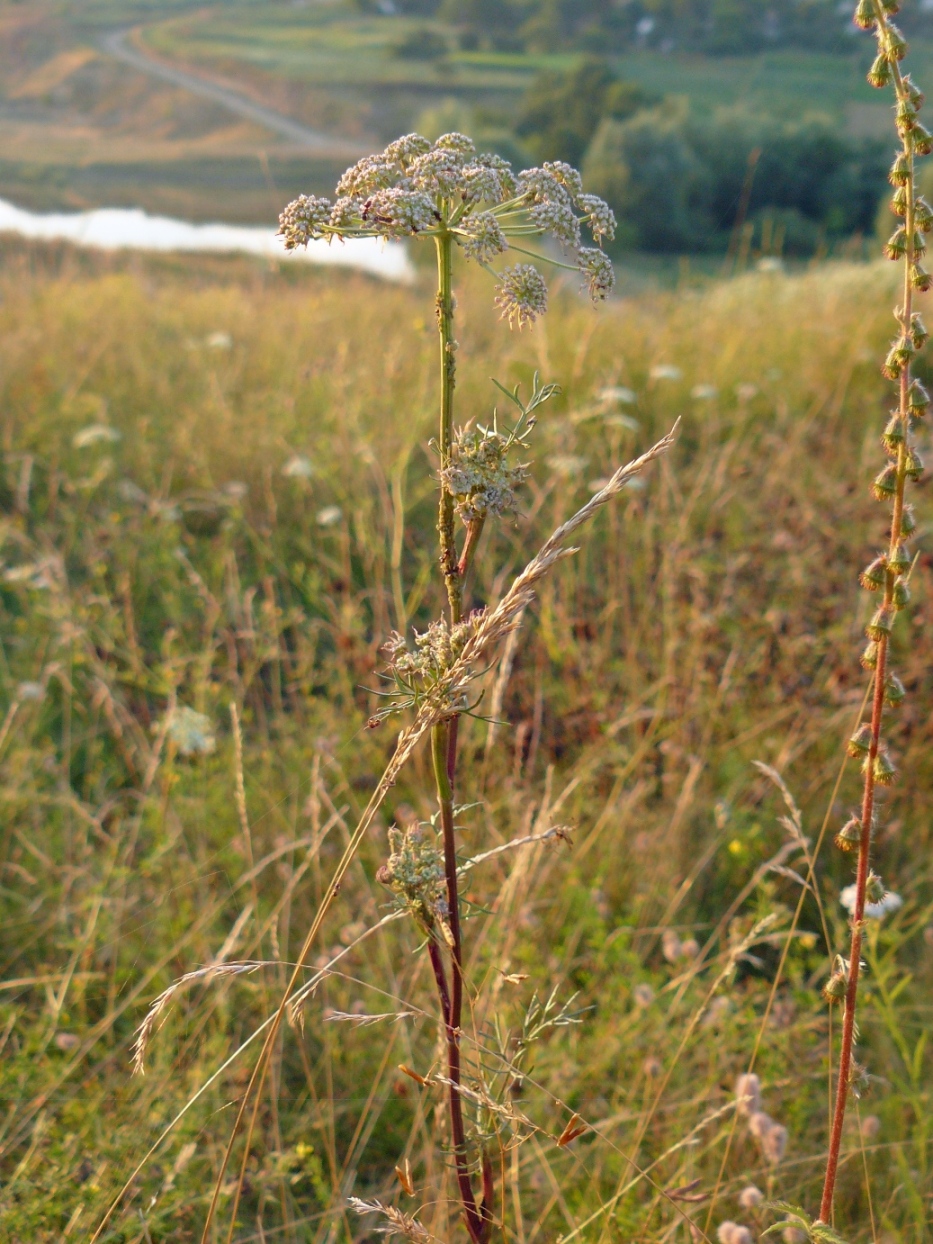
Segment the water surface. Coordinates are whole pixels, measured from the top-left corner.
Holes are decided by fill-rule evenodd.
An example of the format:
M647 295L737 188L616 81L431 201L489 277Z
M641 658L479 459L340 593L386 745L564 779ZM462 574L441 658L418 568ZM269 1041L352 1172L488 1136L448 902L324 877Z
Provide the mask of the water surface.
M167 252L212 252L245 253L293 262L307 262L355 268L392 281L409 281L414 273L403 244L371 239L354 239L344 243L311 242L305 250L287 254L272 228L217 223L199 224L149 214L140 209L107 208L75 213L32 213L0 198L0 231L41 240L66 240L81 246L110 250L132 249Z

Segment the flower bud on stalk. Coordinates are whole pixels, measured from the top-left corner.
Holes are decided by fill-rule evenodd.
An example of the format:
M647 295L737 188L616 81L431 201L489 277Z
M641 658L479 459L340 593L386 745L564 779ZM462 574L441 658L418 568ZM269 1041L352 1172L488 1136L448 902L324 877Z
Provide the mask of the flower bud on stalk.
M930 401L930 396L925 387L919 380L913 379L908 389L908 410L913 417L920 418L924 416Z
M898 578L895 582L892 588L892 603L896 611L900 611L909 603L910 597L910 591L906 581L902 578Z
M888 568L894 575L899 576L905 575L909 571L911 564L911 556L903 543L899 543L892 554L888 557Z
M904 443L906 438L902 420L899 413L895 412L891 417L882 436L882 440L885 450L895 458L898 454L900 445Z
M869 591L877 591L885 587L887 579L887 562L885 557L881 555L873 560L862 572L859 580L862 587Z
M878 608L866 628L867 636L878 643L892 633L895 611L892 606L885 604Z
M902 682L896 675L891 674L888 677L885 688L885 703L888 707L895 708L899 707L906 696L906 691Z
M860 820L854 816L839 830L835 838L835 844L841 850L848 853L856 852L860 849L862 828Z
M897 775L897 769L886 750L881 750L876 757L872 769L874 781L879 784L885 786L892 785ZM863 772L867 772L868 757L863 765Z

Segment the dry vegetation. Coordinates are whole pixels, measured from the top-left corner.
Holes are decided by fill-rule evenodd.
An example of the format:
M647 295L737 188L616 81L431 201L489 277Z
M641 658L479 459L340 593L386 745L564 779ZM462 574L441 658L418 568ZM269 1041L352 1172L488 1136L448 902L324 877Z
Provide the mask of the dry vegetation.
M0 788L3 810L0 1028L2 1097L0 1214L9 1240L88 1239L127 1177L194 1093L216 1076L136 1175L101 1239L162 1242L195 1240L256 1044L232 1058L273 1008L296 950L393 739L394 726L364 730L387 632L435 616L432 430L434 338L424 292L233 261L78 261L68 252L17 250L6 253L0 307L3 431ZM527 385L535 367L565 390L541 420L523 517L483 565L511 563L589 494L591 484L684 417L676 451L599 519L581 551L546 585L517 642L500 728L464 722L466 768L462 844L469 857L560 825L572 834L493 856L468 873L469 997L466 1049L528 1144L501 1153L502 1214L514 1241L656 1241L711 1237L726 1218L758 1231L769 1218L738 1198L746 1186L813 1206L826 1160L828 1013L818 994L845 933L848 863L824 849L814 891L801 896L810 861L858 796L857 766L840 758L865 693L855 656L867 606L854 581L863 552L884 539L884 512L868 499L886 393L876 363L890 332L894 275L885 267L832 265L795 277L772 273L615 304L598 314L566 292L532 334L489 323L486 287L461 299L460 412L488 415L497 379ZM351 1240L372 1229L346 1207L348 1195L396 1203L442 1240L459 1230L447 1207L441 1085L417 1083L441 1068L431 982L410 924L385 920L390 895L375 882L390 819L429 816L427 756L401 781L341 890L314 957L333 966L281 1040L240 1207L237 1240ZM905 899L902 910L869 927L860 1055L871 1078L845 1139L836 1224L849 1240L922 1241L931 1213L929 1027L933 901L930 872L931 701L930 502L921 484L913 609L894 646L909 695L891 743L909 776L884 806L885 881ZM167 1006L141 1079L128 1074L133 1034L156 995L198 966L262 960L271 966L191 981ZM552 996L580 1022L544 1032L519 1083L501 1073L534 999ZM783 1153L757 1139L734 1105L734 1083L755 1057L766 1112L788 1130ZM217 749L189 757L162 725L176 703L208 717ZM806 847L783 825L783 798L755 760L780 771L801 808ZM475 582L474 604L498 599L508 580ZM555 1144L575 1112L588 1128L568 1146ZM393 1169L409 1160L417 1196L402 1193ZM241 768L229 706L243 723Z

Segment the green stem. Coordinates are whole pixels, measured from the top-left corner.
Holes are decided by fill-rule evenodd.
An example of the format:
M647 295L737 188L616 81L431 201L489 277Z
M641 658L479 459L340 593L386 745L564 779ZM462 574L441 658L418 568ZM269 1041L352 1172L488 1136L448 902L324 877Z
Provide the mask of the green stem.
M448 232L436 238L438 278L437 309L441 395L439 441L440 466L443 471L449 465L453 435L453 406L456 377L456 344L453 334L454 305L452 287L452 261L453 239ZM440 492L438 529L440 541L441 566L447 592L452 626L461 620L461 588L455 539L454 498L442 483Z

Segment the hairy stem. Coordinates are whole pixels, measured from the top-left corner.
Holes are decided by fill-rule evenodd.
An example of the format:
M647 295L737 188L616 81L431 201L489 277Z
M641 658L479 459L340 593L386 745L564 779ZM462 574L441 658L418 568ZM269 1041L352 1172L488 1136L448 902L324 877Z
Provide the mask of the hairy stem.
M828 1225L832 1219L835 1190L849 1090L852 1078L859 976L877 782L875 764L880 748L888 668L889 642L886 635L878 641L873 687L869 751L865 762L855 900L851 924L851 939L837 1085L819 1220ZM898 415L903 435L898 449L889 546L889 563L885 578L884 606L893 604L895 578L890 563L903 538L904 497L907 471L911 370L908 358L900 371ZM912 268L916 258L915 180L911 139L908 132L903 138L903 151L908 164L906 188L906 254L904 258L904 280L903 303L898 313L903 340L911 333L913 303ZM899 65L895 60L891 66L896 96L899 102L908 97ZM879 31L885 31L888 18L878 0L873 0Z

